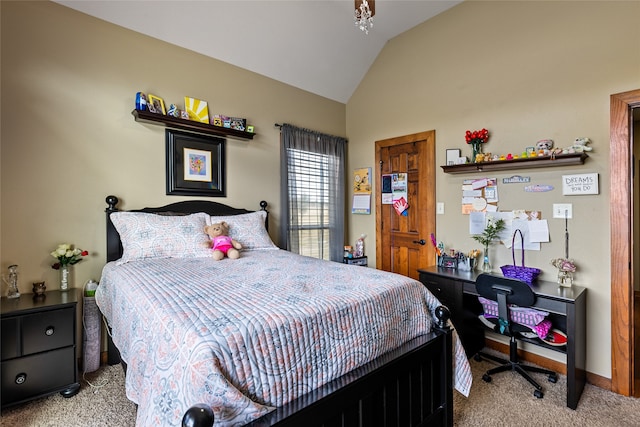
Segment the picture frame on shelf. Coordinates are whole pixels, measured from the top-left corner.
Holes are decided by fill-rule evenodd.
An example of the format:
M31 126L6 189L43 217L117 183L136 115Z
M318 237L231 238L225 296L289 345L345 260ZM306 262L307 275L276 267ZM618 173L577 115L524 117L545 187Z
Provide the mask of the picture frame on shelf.
M190 120L209 124L209 118L208 103L202 100L186 96L184 97L185 107L185 111L187 111Z
M147 101L147 106L150 112L154 112L154 113L166 115L166 111L165 106L163 99L155 95L149 94Z
M216 197L226 197L225 182L225 139L216 137L168 129L165 131L166 141L166 195L186 195Z
M458 158L460 158L461 154L461 150L459 149L446 149L446 165L452 165L457 164Z

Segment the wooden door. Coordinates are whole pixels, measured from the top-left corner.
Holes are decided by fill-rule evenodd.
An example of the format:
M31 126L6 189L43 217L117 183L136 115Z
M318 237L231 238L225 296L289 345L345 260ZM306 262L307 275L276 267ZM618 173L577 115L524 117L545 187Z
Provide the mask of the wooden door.
M435 130L420 133L376 141L376 163L378 167L375 179L376 183L376 268L397 273L418 279L417 269L435 264L435 253L429 235L435 231ZM382 174L406 173L407 181L407 201L409 206L406 216L398 215L392 204L382 204Z

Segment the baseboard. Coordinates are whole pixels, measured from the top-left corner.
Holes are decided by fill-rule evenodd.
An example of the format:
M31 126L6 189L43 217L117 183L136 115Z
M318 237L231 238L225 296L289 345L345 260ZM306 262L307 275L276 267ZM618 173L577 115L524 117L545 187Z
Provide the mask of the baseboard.
M522 360L556 372L563 375L567 374L566 365L562 362L556 361L542 356L519 349L518 352L518 357ZM603 377L594 373L586 372L586 381L591 384L605 390L611 391L612 389L611 379ZM509 352L509 345L486 338L485 343L486 347L502 353L508 356Z

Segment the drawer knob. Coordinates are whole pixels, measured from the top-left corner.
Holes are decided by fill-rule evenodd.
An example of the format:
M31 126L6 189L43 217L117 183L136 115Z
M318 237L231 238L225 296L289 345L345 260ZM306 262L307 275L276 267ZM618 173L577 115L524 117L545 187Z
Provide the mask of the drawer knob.
M50 336L52 336L55 332L55 328L52 326L48 326L45 330L45 335Z
M27 377L26 373L20 373L16 376L15 381L15 383L19 385L24 383L25 382Z

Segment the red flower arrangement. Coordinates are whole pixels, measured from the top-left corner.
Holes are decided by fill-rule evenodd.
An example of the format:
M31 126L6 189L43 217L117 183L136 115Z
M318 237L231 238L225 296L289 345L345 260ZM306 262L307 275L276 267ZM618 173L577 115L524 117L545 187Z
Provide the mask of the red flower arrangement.
M487 142L489 135L489 131L485 128L475 131L471 131L467 130L465 136L466 143L469 144L475 145Z

